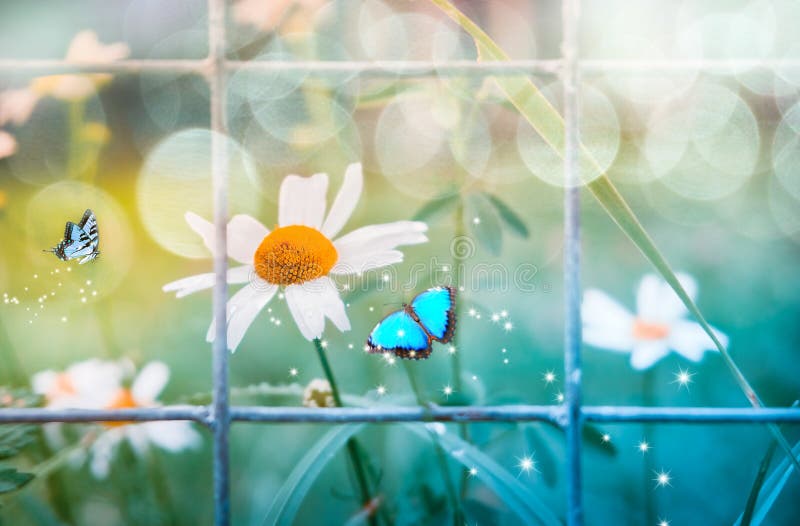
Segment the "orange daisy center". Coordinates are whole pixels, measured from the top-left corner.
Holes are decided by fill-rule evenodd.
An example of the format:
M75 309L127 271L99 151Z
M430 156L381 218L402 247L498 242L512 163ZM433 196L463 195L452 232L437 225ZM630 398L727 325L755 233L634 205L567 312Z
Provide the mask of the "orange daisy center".
M633 328L633 335L636 340L660 340L666 338L671 330L668 325L664 324L648 322L638 318L634 321Z
M61 397L71 396L77 394L77 391L71 378L68 373L59 373L55 378L50 388L46 394L46 398L51 401L55 400Z
M134 400L131 390L127 388L120 388L105 408L110 410L117 409L133 409L141 406ZM131 423L132 422L121 421L119 422L105 422L105 425L109 427L117 427Z
M254 255L254 267L257 275L270 283L284 286L303 283L324 276L332 269L338 258L338 254L332 242L316 229L300 225L278 227L264 238Z

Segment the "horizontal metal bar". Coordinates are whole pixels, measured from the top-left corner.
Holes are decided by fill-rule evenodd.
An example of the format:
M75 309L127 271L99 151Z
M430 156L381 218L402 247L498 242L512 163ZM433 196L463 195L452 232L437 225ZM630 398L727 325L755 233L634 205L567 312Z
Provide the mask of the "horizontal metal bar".
M75 423L82 422L95 422L104 421L129 422L177 420L183 421L187 420L196 421L206 425L211 423L209 406L166 406L165 407L105 410L95 409L57 409L35 408L14 408L0 409L0 423L32 423L65 422Z
M800 409L780 408L766 408L756 409L748 407L740 408L686 407L648 407L626 406L583 406L583 416L587 421L615 423L636 422L688 423L800 423Z
M304 423L320 423L437 421L469 422L494 421L545 421L564 426L566 415L563 405L503 405L498 406L462 406L456 407L432 406L428 408L413 407L327 408L245 406L231 406L230 419L241 422ZM679 423L800 423L800 409L779 408L659 407L617 406L583 406L582 415L587 421L613 423L648 422ZM23 408L0 409L0 423L90 422L115 421L193 420L209 426L212 421L211 412L208 406L165 406L167 407L111 410L99 410Z
M229 71L290 72L305 76L320 77L331 77L356 75L381 77L394 76L419 77L446 76L489 76L529 74L555 75L560 71L562 63L561 59L545 59L541 60L514 60L503 62L479 62L471 60L443 61L268 61L257 60L249 61L228 60L224 64ZM155 59L131 59L112 62L86 62L78 63L48 59L0 59L0 73L16 73L45 74L90 72L117 73L139 73L146 72L207 74L211 65L207 59L187 60ZM755 60L743 59L739 60L582 60L578 65L581 73L594 75L612 72L642 74L689 71L701 71L710 73L729 74L733 71L755 69L800 71L800 60Z
M231 407L231 418L238 421L257 422L324 422L328 423L367 422L450 421L457 422L482 421L546 421L558 424L564 412L560 406L505 405L505 406L446 407L442 406L418 407L324 408L288 407Z

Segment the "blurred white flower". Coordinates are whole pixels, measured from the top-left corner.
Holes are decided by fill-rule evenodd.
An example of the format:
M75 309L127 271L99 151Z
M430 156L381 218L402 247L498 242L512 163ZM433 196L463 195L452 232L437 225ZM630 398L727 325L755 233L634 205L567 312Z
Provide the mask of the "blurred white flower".
M10 123L18 126L27 122L29 118L40 98L38 94L27 88L21 88L0 92L0 127Z
M104 73L80 74L54 75L36 78L30 83L30 88L36 95L43 96L47 95L58 99L71 101L84 99L94 94L98 88L111 81L113 75ZM77 34L71 42L66 55L66 61L75 64L100 62L109 63L126 58L130 52L129 47L123 43L102 44L94 31L84 30Z
M13 155L17 150L17 142L13 135L5 131L0 130L0 159Z
M227 306L227 336L229 349L235 350L258 314L283 286L288 307L302 335L309 340L321 337L328 317L340 331L350 330L350 323L335 285L329 275L359 275L363 272L401 262L404 256L396 247L426 242L427 225L421 222L403 221L362 227L333 241L355 209L363 187L361 164L352 164L347 168L342 185L326 218L327 174L321 173L308 177L289 175L283 181L280 188L278 228L271 231L249 215L234 216L228 224L228 256L246 265L246 274L252 276L248 284L231 297ZM165 285L164 290L193 291L211 287L213 281L201 274ZM206 338L211 341L216 330L213 320ZM241 266L231 271L245 273ZM207 246L213 246L206 237L202 234Z
M123 440L127 440L136 454L144 456L152 445L171 452L177 452L190 448L197 448L201 442L201 437L189 422L152 421L140 423L110 422L105 424L109 429L98 436L89 449L91 473L97 478L101 479L107 477L113 455L117 447ZM149 362L137 375L130 388L121 386L106 400L105 409L124 409L159 406L157 399L169 380L170 370L163 362Z
M125 375L125 369L121 362L115 362L91 359L73 364L63 371L46 370L35 374L32 378L32 387L34 392L45 397L45 404L47 408L72 408L99 409L105 407L112 395L118 390Z
M617 352L631 353L630 364L636 369L642 370L650 367L672 350L693 361L701 361L705 352L716 350L716 346L698 323L685 319L689 313L678 296L667 283L657 276L650 274L643 278L637 291L637 313L633 314L602 291L590 289L585 292L582 306L583 328L583 340L587 344ZM679 274L678 278L689 296L694 300L697 292L696 282L687 274ZM727 337L715 329L715 333L722 343L727 347Z
M233 5L233 17L237 24L248 25L262 31L271 31L277 27L286 16L296 7L304 11L313 11L327 2L325 0L241 0Z

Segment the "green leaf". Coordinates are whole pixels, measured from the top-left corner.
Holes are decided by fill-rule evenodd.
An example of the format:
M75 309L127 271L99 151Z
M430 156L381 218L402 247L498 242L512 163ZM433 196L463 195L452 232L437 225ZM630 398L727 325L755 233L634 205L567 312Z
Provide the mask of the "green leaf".
M630 207L587 149L582 144L579 150L581 173L587 187L616 224L625 233L668 283L714 343L737 383L753 407L760 408L764 405L689 295L679 281L675 273L643 227ZM563 159L564 155L565 127L563 118L527 76L521 75L494 77L494 81L520 114L552 149ZM479 59L485 61L508 61L509 57L485 32L448 0L429 0L472 36L477 48ZM784 451L800 471L800 462L793 454L790 445L776 424L766 425Z
M418 221L423 221L428 222L442 215L457 204L460 198L460 194L456 193L448 193L448 194L434 198L423 205L413 216L413 220Z
M501 224L498 215L486 197L479 193L473 193L468 196L467 201L467 213L466 220L469 224L469 228L481 246L487 250L493 255L499 255L502 247L502 233Z
M339 450L346 444L348 440L363 428L365 424L350 424L339 426L325 434L322 438L317 441L298 463L276 495L263 522L266 525L291 525L307 493L323 469L334 457Z
M15 491L21 488L33 480L34 476L33 474L20 472L13 468L7 468L5 469L0 469L0 494L3 494Z
M467 469L476 468L475 477L480 480L505 502L509 509L520 518L522 524L540 524L556 526L562 524L553 513L535 494L493 459L481 451L452 433L438 429L436 431L439 444L446 453L454 460L460 463ZM430 439L430 430L425 424L415 423L408 423L403 426L425 439Z
M484 195L495 208L497 211L500 217L511 229L514 233L523 238L529 238L529 231L523 220L510 206L497 196L484 192Z
M769 466L771 464L777 445L776 441L771 441L759 466L759 470L755 479L740 521L741 526L749 526L751 523L760 491L766 478Z
M764 520L786 485L794 469L793 464L787 459L783 459L767 479L763 485L762 490L767 495L764 501L755 513L751 522L752 526L759 526ZM800 453L800 441L794 447L794 454ZM743 524L743 515L740 516L735 523L735 526Z
M0 428L0 460L4 460L10 458L19 454L22 449L34 440L35 427L28 425L10 425Z

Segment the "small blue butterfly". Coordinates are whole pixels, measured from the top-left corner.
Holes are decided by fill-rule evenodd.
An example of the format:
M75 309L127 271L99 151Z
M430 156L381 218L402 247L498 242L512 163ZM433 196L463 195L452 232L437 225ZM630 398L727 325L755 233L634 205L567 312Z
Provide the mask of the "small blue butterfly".
M428 358L432 351L432 341L447 343L452 339L456 326L455 305L456 290L452 287L435 287L422 292L413 299L410 304L403 304L403 309L389 314L377 324L370 334L367 343L367 350L372 353L385 353L390 352L400 358L413 359L421 359Z
M62 240L53 248L43 252L50 252L56 255L60 260L65 261L82 258L79 263L83 264L89 261L96 259L100 253L98 249L99 243L99 234L97 221L93 212L89 209L87 209L78 225L70 221L66 222L65 232Z

